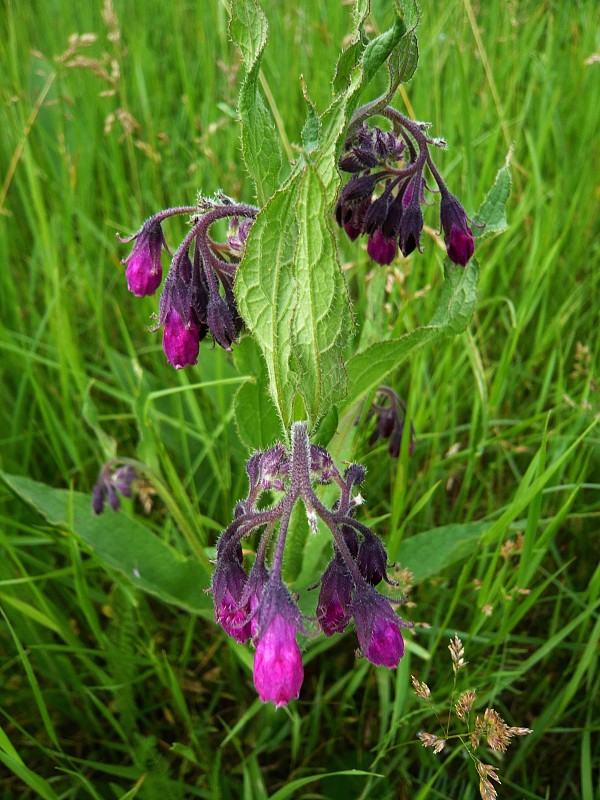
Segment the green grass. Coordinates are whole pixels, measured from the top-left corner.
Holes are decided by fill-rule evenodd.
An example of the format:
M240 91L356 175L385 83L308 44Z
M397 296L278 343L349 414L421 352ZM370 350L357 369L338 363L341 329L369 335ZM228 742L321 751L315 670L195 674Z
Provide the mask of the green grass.
M420 623L395 674L354 659L355 635L307 642L306 676L300 700L278 713L258 701L251 683L251 651L229 640L203 616L194 616L143 593L88 552L66 526L51 526L2 485L0 489L0 763L0 795L9 798L377 798L473 798L479 795L475 768L454 740L436 757L415 738L420 729L441 735L435 714L411 691L410 672L429 685L443 725L454 680L446 644L456 631L465 644L468 667L459 673L458 689L476 688L478 711L492 704L509 723L534 729L509 749L499 764L501 797L592 799L598 776L597 648L600 583L598 536L600 447L593 423L600 411L598 354L599 238L598 190L599 64L586 61L598 50L598 13L593 2L423 2L419 71L404 92L417 119L427 119L450 146L437 160L451 188L474 212L512 146L513 193L507 233L480 246L480 304L467 334L420 353L399 371L393 385L408 401L419 438L414 456L390 463L383 447L368 450L366 433L357 435L354 456L369 468L364 514L393 546L435 526L487 520L482 541L457 564L415 586L406 615ZM9 2L0 21L1 120L0 157L0 467L54 486L89 492L113 446L161 476L163 487L148 518L130 503L125 510L189 556L192 541L211 547L245 489L244 448L237 438L232 408L239 373L227 355L203 343L198 368L177 373L166 365L158 335L147 332L156 299L135 300L126 289L115 232L130 233L157 208L193 201L198 190L253 199L240 162L235 108L239 76L239 57L228 38L224 3L201 3L115 2L120 38L109 38L101 3ZM285 4L264 0L271 36L263 64L264 77L290 143L298 140L304 112L299 74L322 110L340 43L350 31L350 9L337 2ZM440 287L439 250L427 236L424 255L399 263L383 308L364 251L339 240L358 321L370 302L375 326L400 333L428 320ZM79 54L100 63L72 69L61 57L73 32L99 37ZM122 109L138 123L128 135L116 117L108 133L105 121ZM373 2L373 26L385 29L389 3ZM111 58L119 65L119 78L106 81L91 67L111 69ZM521 533L521 550L505 556L501 546ZM322 776L347 769L374 775ZM166 233L176 242L176 223Z

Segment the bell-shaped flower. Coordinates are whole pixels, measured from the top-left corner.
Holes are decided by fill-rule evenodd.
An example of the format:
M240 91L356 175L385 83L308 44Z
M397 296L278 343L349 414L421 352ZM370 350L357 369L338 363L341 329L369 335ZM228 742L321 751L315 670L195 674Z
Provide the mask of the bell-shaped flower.
M322 630L327 636L331 636L344 630L350 619L350 608L352 592L354 584L348 569L340 555L336 554L327 567L321 579L321 586L316 611L316 616Z
M363 655L375 665L384 666L391 669L396 667L404 653L404 643L400 628L404 623L394 612L389 601L367 583L355 589L351 607L351 613L354 618L359 645Z
M248 617L248 609L240 605L242 597L248 578L238 558L238 547L224 547L224 553L218 557L217 564L212 581L215 621L221 624L226 633L242 644L250 638L251 632L250 623L246 621Z
M160 285L162 280L161 254L163 247L168 250L160 222L153 216L142 227L139 232L132 237L119 240L123 242L135 241L132 251L123 263L127 265L126 274L128 288L135 296L140 297L154 294Z
M442 190L442 195L440 205L440 220L444 235L448 256L451 261L464 267L473 255L474 249L474 238L471 230L468 225L468 218L464 209L456 197L446 190Z
M384 235L381 228L377 228L368 240L367 247L367 251L370 257L377 263L381 265L388 265L392 263L396 254L397 248L397 242L396 238L389 238Z
M256 648L253 673L255 687L262 702L272 702L278 707L289 704L290 700L298 698L304 677L301 653L296 638L296 632L303 629L299 610L282 582L267 584L257 615Z
M177 369L196 364L199 350L200 330L192 319L186 325L175 308L171 308L168 312L164 323L163 340L163 349L169 363Z

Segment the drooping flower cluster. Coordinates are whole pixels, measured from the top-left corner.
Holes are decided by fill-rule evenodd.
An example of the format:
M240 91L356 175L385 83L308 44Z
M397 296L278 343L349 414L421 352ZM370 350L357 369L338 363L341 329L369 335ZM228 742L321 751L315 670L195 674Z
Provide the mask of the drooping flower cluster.
M405 258L416 249L421 249L420 239L424 223L421 205L425 202L425 188L429 189L424 176L426 165L437 185L440 195L440 221L449 258L455 263L465 267L474 252L474 238L468 223L472 222L455 196L451 194L433 162L429 149L430 145L445 146L443 140L429 138L426 133L427 125L412 121L393 108L387 107L376 113L391 120L393 128L390 132L367 125L364 121L351 126L339 164L340 169L353 175L341 191L335 210L336 219L352 241L361 235L368 235L367 250L371 258L379 264L386 265L392 262L399 248Z
M311 527L316 530L318 518L323 521L333 535L333 556L321 578L315 619L319 627L327 636L343 631L353 618L361 653L373 663L391 668L396 667L405 649L400 627L407 626L394 611L391 601L373 588L383 580L392 584L387 575L385 548L369 528L355 519L355 511L363 499L353 491L365 478L365 469L354 463L341 475L327 450L309 443L305 422L292 425L292 445L290 453L280 444L252 455L247 464L249 491L247 497L236 505L232 522L219 539L212 588L216 621L241 644L251 638L256 647L254 663L254 683L261 700L281 706L298 697L303 679L302 657L296 634L308 635L306 623L282 577L282 564L289 522L296 502L303 501ZM253 564L247 573L245 569L241 541L257 530L262 531ZM330 510L318 499L313 485L337 484L339 496ZM264 491L281 491L281 499L265 509L259 501Z
M392 458L399 458L401 442L405 423L406 407L403 401L397 393L388 386L382 385L377 390L377 395L383 395L388 401L386 405L376 401L372 403L367 415L367 421L376 418L376 425L369 439L369 444L373 444L380 439L389 439L388 452ZM416 435L414 427L411 422L408 450L409 455L413 455Z
M102 514L106 501L114 511L118 511L121 505L120 496L131 498L133 483L138 480L139 476L137 471L133 465L128 463L120 463L114 459L107 462L102 468L92 494L92 509L96 515Z
M258 209L252 206L235 203L223 195L218 195L216 200L201 200L197 206L188 206L166 209L149 218L136 234L120 241L134 243L132 251L124 261L127 266L126 275L129 290L138 297L154 294L162 282L162 270L161 257L163 249L170 253L162 229L162 222L169 217L182 214L191 215L191 228L173 255L170 268L164 283L155 330L163 327L163 348L169 363L177 369L196 364L200 343L209 332L214 341L226 350L230 350L243 325L235 301L233 287L236 270L242 255L245 241ZM222 243L214 241L209 234L210 227L216 221L225 218L230 220L227 240Z

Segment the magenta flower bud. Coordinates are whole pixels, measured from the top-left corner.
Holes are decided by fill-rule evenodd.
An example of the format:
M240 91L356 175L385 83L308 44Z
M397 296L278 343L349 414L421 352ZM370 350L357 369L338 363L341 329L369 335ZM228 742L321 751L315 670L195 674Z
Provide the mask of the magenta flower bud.
M136 240L130 255L122 262L127 265L126 274L128 288L135 296L140 297L154 294L160 285L162 280L161 252L163 247L168 250L160 223L151 218L143 226L135 236L127 239L120 239L124 242Z
M359 645L364 656L374 664L378 666L384 666L391 669L396 667L404 653L404 643L400 628L404 623L394 612L388 600L371 587L366 585L356 588L351 606L351 612L354 618Z
M471 230L468 225L468 218L464 209L456 197L447 191L443 191L440 206L440 218L448 255L451 261L464 267L473 255L474 249L474 238Z
M320 626L324 633L329 636L342 632L348 624L350 617L349 611L353 586L353 582L346 566L340 556L336 555L328 565L321 579L321 585L316 612L316 616Z
M163 334L163 349L170 364L177 369L196 364L199 350L200 333L197 325L192 321L185 325L176 309L171 308L166 317Z
M392 263L396 254L397 243L395 238L386 238L379 227L369 238L367 246L367 251L370 257L376 262L381 265L388 265Z
M248 608L239 606L248 578L237 557L237 548L233 548L233 552L230 557L227 553L219 559L213 576L212 585L214 604L215 621L221 624L226 633L240 643L244 643L250 638L251 632L250 622L245 622L248 617Z
M290 700L298 698L304 675L300 649L296 640L296 630L303 630L300 613L285 586L281 582L267 584L257 615L256 649L253 674L255 687L262 702L272 702L278 707L289 704Z

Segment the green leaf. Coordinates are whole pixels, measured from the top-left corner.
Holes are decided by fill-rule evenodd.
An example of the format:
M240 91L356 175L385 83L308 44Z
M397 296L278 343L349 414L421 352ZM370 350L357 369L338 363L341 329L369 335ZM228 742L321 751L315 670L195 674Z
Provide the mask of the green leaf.
M512 182L510 172L510 166L512 155L512 149L508 154L504 166L498 171L494 183L482 203L475 217L476 222L484 227L474 228L474 236L480 240L492 235L501 233L507 229L506 206L510 195Z
M242 155L249 173L255 184L257 200L262 206L277 187L282 161L279 140L272 117L259 90L260 66L268 34L268 24L264 13L256 0L233 0L229 28L230 34L240 50L246 71L246 75L241 87L238 104L238 113L240 118Z
M447 259L445 267L445 279L436 310L429 324L418 328L399 338L373 344L351 358L347 365L349 382L348 395L345 401L342 413L350 410L357 400L368 392L373 391L410 355L417 350L442 338L460 333L465 329L472 315L477 299L478 266L473 258L464 269L454 266Z
M285 800L295 795L296 791L312 782L326 778L342 776L352 776L379 777L383 778L384 776L380 774L371 772L366 772L355 769L346 770L320 774L296 779L288 783L272 795L270 800Z
M415 582L419 583L428 578L442 574L448 567L458 561L466 558L472 554L477 543L491 526L490 522L475 522L462 524L451 524L423 532L404 540L399 546L397 560L401 566L409 569L413 575Z
M369 42L365 50L363 58L363 88L371 81L378 70L386 61L400 41L406 32L406 27L401 17L397 16L392 27Z
M212 618L211 600L204 590L209 587L210 577L197 560L184 557L160 539L147 527L135 519L109 510L98 516L93 514L89 495L53 488L25 477L0 472L0 476L21 499L36 510L49 524L69 531L91 550L98 559L111 569L126 577L128 583L162 600L196 614Z
M407 30L415 30L420 21L421 15L421 11L419 3L415 0L394 0L398 13L403 17Z
M342 399L346 392L346 376L343 358L349 324L349 301L344 280L337 259L336 243L327 220L328 205L325 187L313 167L308 167L300 184L296 205L296 210L299 227L294 266L297 291L293 319L293 345L299 368L298 385L310 421L315 424L332 405Z
M320 120L315 106L309 95L305 80L301 75L301 81L303 96L307 104L307 117L302 130L302 145L305 153L309 153L315 149L318 145L320 136Z
M300 175L295 175L285 187L274 195L258 215L250 231L245 247L244 256L236 274L235 291L240 313L247 327L259 343L266 362L269 379L269 390L285 430L289 429L296 386L295 377L292 367L292 342L291 319L296 299L293 264L297 233L295 204Z
M334 77L332 83L332 90L334 95L345 91L348 87L351 81L351 77L352 73L360 63L361 57L364 50L364 43L360 40L351 44L341 52L337 62Z
M235 420L239 436L250 450L267 448L281 438L282 432L274 406L268 391L268 378L266 366L257 344L252 337L246 336L234 350L235 360L240 372L251 376L249 381L241 386L237 392L234 400Z

